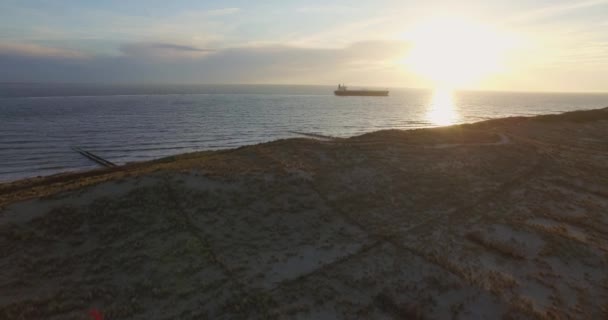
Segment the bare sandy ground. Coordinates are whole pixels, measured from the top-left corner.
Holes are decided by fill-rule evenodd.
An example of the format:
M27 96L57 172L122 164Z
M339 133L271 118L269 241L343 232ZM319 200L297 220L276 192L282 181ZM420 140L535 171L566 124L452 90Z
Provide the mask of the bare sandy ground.
M91 319L89 311L96 308L108 319L232 319L237 318L336 319L597 319L608 318L608 109L529 118L509 118L453 127L404 131L383 131L347 139L291 139L226 151L195 153L112 169L26 180L0 186L0 319Z

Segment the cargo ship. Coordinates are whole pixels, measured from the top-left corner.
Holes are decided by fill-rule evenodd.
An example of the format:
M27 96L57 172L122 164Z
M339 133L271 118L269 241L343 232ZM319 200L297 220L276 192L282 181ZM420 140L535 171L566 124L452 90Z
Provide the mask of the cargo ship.
M352 90L348 89L345 85L338 85L338 89L333 92L337 96L388 96L390 91L386 90L370 90L366 89L356 90Z

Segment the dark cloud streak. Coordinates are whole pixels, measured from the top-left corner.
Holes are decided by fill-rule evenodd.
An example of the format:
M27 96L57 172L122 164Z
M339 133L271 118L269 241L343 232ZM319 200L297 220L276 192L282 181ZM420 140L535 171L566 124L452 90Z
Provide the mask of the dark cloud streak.
M120 47L120 51L124 54L129 55L136 55L141 54L147 52L172 52L176 53L181 52L197 52L201 53L206 52L211 52L216 51L211 49L203 49L191 46L181 45L166 43L132 43L128 44L125 44Z

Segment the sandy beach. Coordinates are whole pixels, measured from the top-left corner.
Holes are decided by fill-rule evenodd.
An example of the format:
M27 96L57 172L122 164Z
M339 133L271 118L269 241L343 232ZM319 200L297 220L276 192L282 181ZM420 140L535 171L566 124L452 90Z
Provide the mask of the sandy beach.
M98 310L107 319L228 319L240 318L303 319L599 319L608 317L608 108L534 117L515 117L441 128L381 131L345 139L309 136L220 151L192 153L114 168L23 180L0 185L0 319L91 319L90 310Z

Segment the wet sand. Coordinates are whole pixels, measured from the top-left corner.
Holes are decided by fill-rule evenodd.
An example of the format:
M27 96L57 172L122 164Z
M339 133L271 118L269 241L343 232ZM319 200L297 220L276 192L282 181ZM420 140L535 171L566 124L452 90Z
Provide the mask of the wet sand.
M357 318L433 319L506 318L521 319L608 318L608 109L527 118L507 118L445 128L381 131L347 139L318 138L289 139L224 151L194 153L109 169L24 180L0 186L0 319L90 319L89 310L99 309L107 319L296 318L314 319Z

